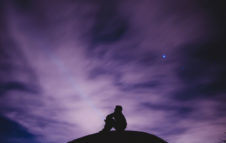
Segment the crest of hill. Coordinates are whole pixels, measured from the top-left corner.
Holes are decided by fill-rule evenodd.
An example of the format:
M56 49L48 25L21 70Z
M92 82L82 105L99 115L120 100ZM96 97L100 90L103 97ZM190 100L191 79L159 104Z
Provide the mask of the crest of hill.
M143 132L133 131L125 131L121 132L112 131L105 133L99 133L93 134L83 137L79 138L69 142L67 143L167 143L167 142L160 138L154 135Z

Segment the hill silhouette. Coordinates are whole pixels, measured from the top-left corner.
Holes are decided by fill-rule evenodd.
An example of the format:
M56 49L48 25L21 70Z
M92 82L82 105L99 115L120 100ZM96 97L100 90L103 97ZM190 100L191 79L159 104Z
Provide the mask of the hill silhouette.
M167 142L160 138L154 135L143 132L133 131L125 131L121 132L113 131L109 131L111 132L103 133L99 133L93 134L79 138L69 142L67 143L167 143Z

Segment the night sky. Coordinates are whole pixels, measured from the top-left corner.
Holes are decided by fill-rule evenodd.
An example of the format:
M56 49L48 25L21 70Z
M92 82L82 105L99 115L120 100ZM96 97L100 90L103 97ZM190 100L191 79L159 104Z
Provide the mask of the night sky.
M142 131L157 135L170 143L219 143L225 138L226 124L226 30L226 9L223 1L217 0L0 0L0 143L64 143L76 138L100 131L103 127L105 116L113 111L115 105L122 105L128 124L128 130Z

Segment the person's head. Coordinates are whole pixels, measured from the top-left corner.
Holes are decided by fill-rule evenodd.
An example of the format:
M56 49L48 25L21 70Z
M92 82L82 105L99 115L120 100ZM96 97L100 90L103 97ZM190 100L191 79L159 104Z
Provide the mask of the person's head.
M115 112L118 113L122 112L122 106L120 105L116 105L115 108Z

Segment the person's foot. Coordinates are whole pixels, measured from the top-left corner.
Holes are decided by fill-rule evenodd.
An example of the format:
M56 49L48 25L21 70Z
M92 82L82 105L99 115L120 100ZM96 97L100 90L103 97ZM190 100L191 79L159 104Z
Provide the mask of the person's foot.
M100 134L101 132L101 134L109 132L110 131L107 131L103 129L104 130L99 131Z

